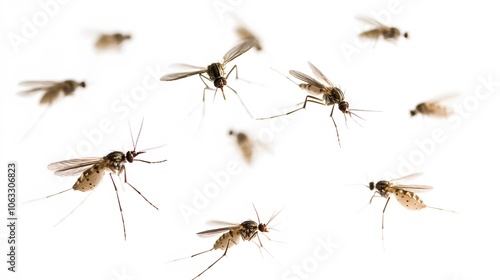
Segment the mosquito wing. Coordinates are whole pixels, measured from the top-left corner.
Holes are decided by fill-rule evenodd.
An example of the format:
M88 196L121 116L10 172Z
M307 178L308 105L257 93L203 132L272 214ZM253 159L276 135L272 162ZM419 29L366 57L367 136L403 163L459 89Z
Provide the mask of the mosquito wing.
M219 234L224 232L228 232L228 231L238 227L240 225L235 225L237 226L231 226L218 228L204 231L200 232L197 233L198 236L203 237L207 237L211 236L215 234Z
M381 29L389 29L391 28L387 26L372 18L366 17L362 16L364 17L357 17L357 19L363 22Z
M87 169L91 166L96 164L103 159L95 157L93 158L89 158L75 159L56 162L52 163L47 166L49 170L54 171L54 174L60 176L71 176L78 175Z
M290 70L289 73L294 77L309 84L319 88L325 88L325 85L324 85L313 78L301 72L293 70Z
M333 83L316 67L310 62L308 62L309 65L313 72L316 76L317 77L327 83L329 86L334 87Z
M422 185L393 185L392 187L396 189L399 189L412 192L424 192L433 189L433 187L432 186Z
M176 80L195 75L200 74L201 74L207 71L207 67L202 67L185 64L176 64L179 66L190 68L194 69L193 70L184 72L181 72L164 75L164 76L160 78L160 81L171 81Z
M233 60L237 57L241 55L249 50L256 45L256 40L247 40L237 45L231 49L224 55L222 64L225 64Z
M447 93L449 94L444 94L430 100L423 102L424 103L439 103L444 101L458 96L460 94L456 93Z
M413 173L402 177L400 177L396 179L391 180L391 182L401 181L402 180L406 180L412 178L414 178L418 176L422 175L422 173Z
M59 83L60 82L48 81L24 81L19 83L20 86L34 86L45 87L52 86Z

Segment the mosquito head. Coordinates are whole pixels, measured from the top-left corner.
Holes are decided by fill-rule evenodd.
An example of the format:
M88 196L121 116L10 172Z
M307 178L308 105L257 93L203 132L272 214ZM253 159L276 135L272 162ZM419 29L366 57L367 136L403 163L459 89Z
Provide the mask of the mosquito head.
M406 31L403 35L403 37L408 39L409 37L408 31L407 33Z
M375 184L372 180L371 183L370 181L368 187L370 190L374 190L375 188Z
M410 110L410 116L412 117L416 115L417 114L417 110Z
M83 88L87 87L86 86L86 84L83 80L79 85Z
M228 133L230 135L234 135L234 131L233 130L229 130Z
M134 160L134 158L141 154L145 153L145 151L136 152L135 150L133 151L128 151L126 154L126 158L129 163L132 163Z
M341 101L338 105L340 111L345 114L350 114L349 110L348 112L349 107L349 103L346 101Z
M214 80L214 85L216 88L220 88L222 89L227 83L227 81L225 77L219 77Z

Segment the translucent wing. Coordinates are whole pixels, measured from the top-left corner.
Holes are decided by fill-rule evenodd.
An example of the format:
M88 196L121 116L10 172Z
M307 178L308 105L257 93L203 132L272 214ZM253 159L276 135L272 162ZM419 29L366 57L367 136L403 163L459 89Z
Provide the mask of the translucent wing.
M49 170L54 171L54 174L60 176L69 176L78 175L89 168L93 165L97 164L103 158L92 157L94 158L89 158L75 159L56 162L52 163L47 166Z
M392 185L391 187L395 188L396 189L400 189L411 192L424 192L430 190L434 188L432 186L422 185Z
M48 88L47 90L40 100L40 104L50 104L54 101L59 98L61 93L61 89L58 87L50 87L52 88Z
M309 65L313 72L316 76L317 77L327 83L329 86L334 87L333 83L316 67L310 62L308 62Z
M235 225L237 226L231 226L219 228L208 230L200 232L197 233L198 236L203 237L207 237L211 236L215 234L219 234L224 232L228 232L230 230L238 227L240 225Z
M200 74L201 74L207 71L207 67L201 67L184 64L177 64L189 68L193 68L194 70L183 72L174 73L165 75L159 79L162 81L171 81L176 80L195 75Z
M24 81L19 83L20 86L34 86L45 87L52 86L59 83L60 82L48 81Z
M233 223L225 221L215 220L210 220L212 221L208 221L207 224L213 226L233 227L237 227L241 224L235 223Z
M325 85L324 85L313 78L301 72L293 70L290 70L289 73L294 77L311 85L315 86L319 88L325 88Z
M445 100L453 98L458 96L460 94L456 93L449 93L447 94L441 95L437 97L427 101L423 102L424 103L437 103L445 101Z
M236 29L236 32L241 39L244 40L251 40L255 41L255 48L259 51L263 49L258 41L258 40L249 30L244 27L240 26L240 27Z
M396 179L391 180L391 182L401 181L402 180L406 180L412 178L418 177L419 176L423 174L421 173L413 173L405 176L401 177L400 177Z
M223 64L225 64L233 60L237 57L248 51L250 49L256 45L256 41L254 40L247 40L237 45L231 49L224 55L223 60Z
M389 29L389 27L372 18L361 16L362 17L357 17L357 19L363 22L376 27L383 29Z

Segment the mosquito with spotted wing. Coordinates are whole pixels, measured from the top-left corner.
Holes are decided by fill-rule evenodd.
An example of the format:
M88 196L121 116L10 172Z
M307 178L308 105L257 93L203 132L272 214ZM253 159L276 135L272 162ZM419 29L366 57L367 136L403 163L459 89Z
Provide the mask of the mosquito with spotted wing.
M367 111L369 110L349 109L349 103L345 101L344 92L336 86L316 67L310 62L308 62L309 66L316 77L325 83L320 82L306 74L295 70L289 70L290 75L306 83L298 84L289 78L285 76L289 80L296 84L302 89L313 95L307 95L302 107L298 108L286 113L264 118L256 118L259 120L268 119L288 115L303 109L305 109L308 102L314 103L326 106L333 106L330 115L335 127L339 145L340 147L340 139L337 126L333 116L334 109L336 103L340 111L344 114L345 121L347 125L347 114L356 121L353 116L364 119L352 111Z
M43 117L52 103L61 98L67 96L73 95L78 87L86 88L86 84L84 81L80 82L77 82L73 80L66 80L61 82L49 81L26 81L18 83L21 86L27 86L32 87L17 93L21 96L27 96L39 92L44 92L39 102L40 105L44 105L48 106L45 109L37 119L30 127L26 132L22 139L24 139L30 132L35 126Z
M211 249L197 253L188 257L177 259L169 262L171 262L194 257L217 249L224 250L224 254L199 274L193 278L193 280L199 277L213 266L226 255L229 248L238 244L240 239L244 241L253 241L257 236L259 249L262 248L267 251L263 246L258 233L264 234L269 239L265 233L269 232L269 228L268 226L281 211L275 212L268 221L267 223L261 223L259 215L254 205L253 206L256 213L258 221L248 220L238 224L216 221L213 223L229 225L224 227L198 232L197 235L201 237L208 237L217 234L223 233L216 241Z
M408 32L402 33L398 28L392 27L387 26L372 18L366 17L358 17L357 19L374 27L373 29L363 32L359 35L360 38L372 40L377 41L379 37L383 37L384 40L395 42L401 35L405 38L409 38Z
M227 80L231 73L236 69L236 79L238 79L238 72L237 65L234 65L226 76L225 71L225 65L246 52L256 45L256 41L252 40L246 40L232 48L225 54L221 63L217 62L211 64L206 67L202 67L184 64L179 64L177 65L192 69L191 71L168 74L160 78L161 81L172 81L189 77L197 74L206 86L203 92L203 115L204 113L205 91L210 88L205 80L214 83L215 88L214 99L218 89L221 90L224 100L226 99L224 91L224 86L225 86L232 90L236 95L248 114L253 118L250 112L243 102L241 98L237 92L227 84Z
M428 191L434 188L426 185L415 185L413 184L407 185L396 183L399 181L420 175L420 173L414 173L416 174L411 174L392 181L381 180L376 183L372 181L369 183L368 188L374 192L374 193L370 200L370 204L376 195L387 199L382 212L382 241L384 238L384 215L388 204L392 194L400 204L409 210L420 210L425 208L429 208L443 211L454 212L452 211L426 205L415 193Z
M110 177L114 187L122 220L124 236L126 241L126 231L122 208L115 182L112 175L116 175L119 177L123 172L124 182L134 190L153 207L158 210L158 208L153 204L133 186L128 182L126 172L125 163L131 163L135 161L143 162L148 164L165 162L167 160L155 161L148 161L136 158L137 156L146 152L146 150L136 151L137 144L142 130L142 123L135 142L131 134L133 150L125 153L118 151L114 151L103 157L86 158L78 159L66 160L52 163L48 165L48 169L52 171L58 176L72 176L81 174L75 183L72 188L44 197L47 198L63 193L72 189L84 192L90 191L95 189L101 181L105 174L105 172L109 172Z

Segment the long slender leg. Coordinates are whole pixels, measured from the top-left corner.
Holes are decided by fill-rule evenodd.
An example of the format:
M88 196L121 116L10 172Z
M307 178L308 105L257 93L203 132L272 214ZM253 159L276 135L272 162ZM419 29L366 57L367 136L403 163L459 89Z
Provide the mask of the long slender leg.
M254 119L253 115L251 114L249 110L244 103L240 96L234 89L227 85L226 86L233 91L238 98L240 102L246 111L248 115L249 115L251 119Z
M192 279L193 280L197 278L202 275L202 274L208 270L214 265L221 259L225 256L226 256L229 246L229 243L232 242L232 239L229 239L226 245L226 248L223 255L220 257L213 263L199 274Z
M390 199L390 196L389 196L386 201L386 203L383 209L382 216L382 240L384 240L384 216L386 208Z
M262 118L258 118L255 120L261 120L274 118L288 115L300 110L305 109L308 102L310 102L318 104L325 105L325 104L322 99L309 95L307 95L302 107L296 109L286 113L273 116L269 117Z
M335 121L333 117L334 107L335 109L335 105L336 104L332 105L332 110L330 114L330 116L333 122L335 127L338 140L339 146L340 148L341 146L340 139L337 126Z
M235 76L236 74L236 79L240 78L238 76L238 72L237 65L234 65L231 69L226 76L226 80L227 80L229 76L232 72L235 68L236 69L236 73Z
M52 227L55 227L65 220L68 217L80 207L88 198L93 192L89 192L89 193L78 205L65 216Z
M119 173L120 174L123 170L124 175L124 179L125 183L129 185L131 187L142 197L152 206L158 210L159 210L156 206L149 201L145 196L127 181L126 171L125 166L122 166L122 168Z
M110 177L114 186L114 187L116 194L118 202L118 204L122 221L124 233L124 238L126 241L126 231L124 219L122 208L118 193L116 185L112 176L110 172Z

